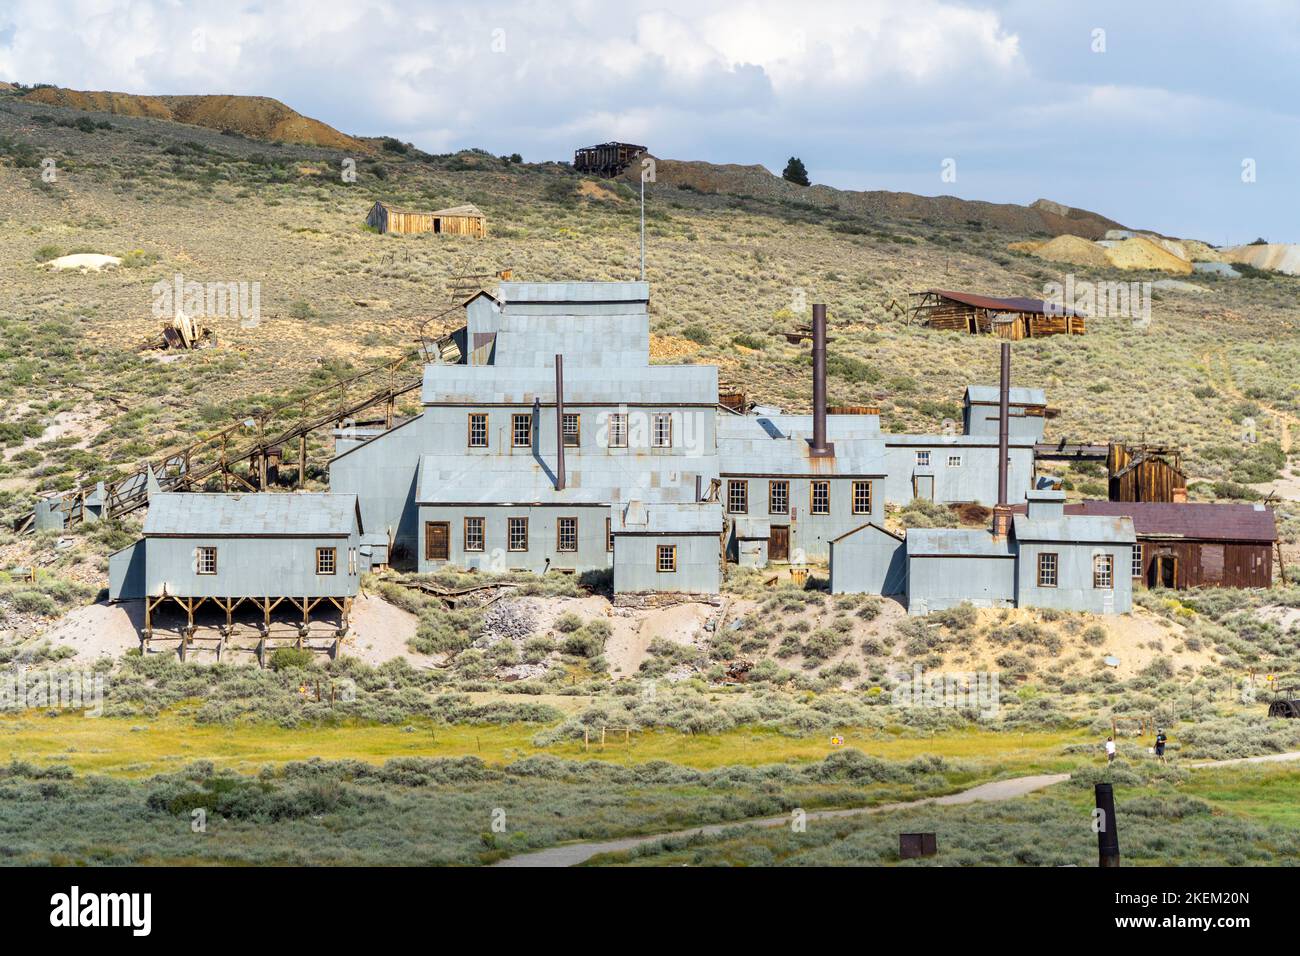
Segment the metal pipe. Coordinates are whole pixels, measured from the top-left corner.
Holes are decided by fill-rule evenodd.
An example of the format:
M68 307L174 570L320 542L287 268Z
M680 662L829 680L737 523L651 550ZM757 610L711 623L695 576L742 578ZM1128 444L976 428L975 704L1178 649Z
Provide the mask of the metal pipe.
M813 377L813 434L810 451L812 457L828 457L834 454L833 447L828 444L826 432L827 397L826 376L826 304L813 304L812 309L812 355Z
M558 353L555 357L556 391L557 446L556 490L561 491L565 489L566 482L564 434L563 422L564 418L563 356Z
M1095 788L1095 803L1097 811L1097 823L1099 862L1099 867L1120 867L1120 856L1112 784L1108 783L1096 783Z
M1008 496L1009 416L1009 402L1011 367L1010 343L1004 342L1001 346L1001 362L999 396L999 432L998 443L999 451L998 474L998 505L1009 505Z

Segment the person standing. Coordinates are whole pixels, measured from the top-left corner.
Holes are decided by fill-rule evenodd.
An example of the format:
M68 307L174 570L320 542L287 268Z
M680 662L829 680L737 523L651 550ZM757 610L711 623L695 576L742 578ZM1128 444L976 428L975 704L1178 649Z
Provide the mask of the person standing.
M1116 746L1113 737L1108 737L1105 744L1105 748L1107 757L1108 765L1113 763L1116 755Z
M1166 764L1165 751L1167 740L1166 735L1162 729L1158 729L1155 741L1155 754L1162 764Z

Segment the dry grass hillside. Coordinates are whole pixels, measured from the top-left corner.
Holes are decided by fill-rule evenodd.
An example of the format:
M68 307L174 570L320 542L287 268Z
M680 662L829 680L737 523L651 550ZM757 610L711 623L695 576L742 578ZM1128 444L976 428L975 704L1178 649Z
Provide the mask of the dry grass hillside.
M25 96L27 101L84 111L160 119L222 131L232 131L251 138L349 150L369 150L360 141L346 135L319 121L303 116L277 100L266 97L228 95L148 96L102 91L79 91L53 87L40 87Z

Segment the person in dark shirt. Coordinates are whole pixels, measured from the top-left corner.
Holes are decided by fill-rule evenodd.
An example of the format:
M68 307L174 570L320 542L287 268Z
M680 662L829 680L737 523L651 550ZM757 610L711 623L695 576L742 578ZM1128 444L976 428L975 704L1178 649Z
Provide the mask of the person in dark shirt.
M1155 753L1162 764L1166 763L1165 750L1167 739L1166 735L1162 730L1158 729L1155 741Z

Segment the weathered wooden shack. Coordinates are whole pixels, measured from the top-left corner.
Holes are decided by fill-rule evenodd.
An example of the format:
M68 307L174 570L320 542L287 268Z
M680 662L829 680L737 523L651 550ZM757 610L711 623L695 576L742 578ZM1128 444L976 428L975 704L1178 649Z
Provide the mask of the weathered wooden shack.
M1109 483L1108 498L1116 502L1185 502L1187 497L1186 477L1181 467L1181 455L1177 450L1166 446L1144 445L1129 447L1121 443L1111 443L1106 457Z
M1035 299L1017 297L999 298L959 291L931 289L911 295L919 300L911 309L909 324L914 320L925 326L941 330L993 335L1014 340L1064 334L1086 334L1086 316L1080 312Z
M382 201L377 201L371 209L367 217L367 224L382 233L411 234L432 233L438 235L460 235L482 238L487 235L487 223L485 214L471 203L429 212L402 210Z
M576 171L610 177L618 175L628 168L634 161L647 152L647 146L618 142L617 141L576 149L573 164Z

